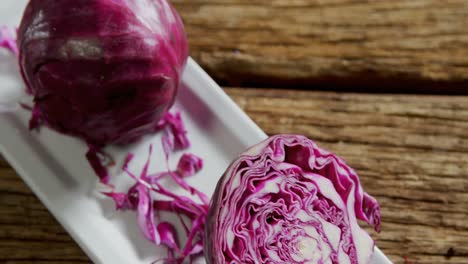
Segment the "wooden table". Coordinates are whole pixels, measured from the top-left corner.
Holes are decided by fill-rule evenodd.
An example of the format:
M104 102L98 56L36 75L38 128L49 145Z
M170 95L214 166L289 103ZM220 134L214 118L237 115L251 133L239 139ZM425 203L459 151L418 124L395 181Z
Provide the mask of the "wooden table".
M379 247L396 263L431 263L468 263L468 95L468 70L468 0L398 0L376 1L342 0L313 1L299 0L174 0L174 4L184 18L189 36L192 55L225 89L228 94L269 134L282 133L297 133L306 135L346 159L359 173L365 189L379 200L382 207L382 232L374 235ZM0 161L0 263L90 263L88 259L5 161Z

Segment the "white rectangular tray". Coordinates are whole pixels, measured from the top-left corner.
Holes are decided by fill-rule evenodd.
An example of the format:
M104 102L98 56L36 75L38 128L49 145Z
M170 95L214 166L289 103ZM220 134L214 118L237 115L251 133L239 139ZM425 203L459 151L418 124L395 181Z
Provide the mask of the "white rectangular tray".
M58 134L48 129L42 129L40 133L30 132L27 127L29 115L26 111L21 110L14 113L0 115L0 151L54 216L95 263L149 263L165 255L165 251L156 248L141 236L133 212L124 213L114 212L112 202L102 198L98 192L100 188L95 176L84 157L86 146L78 140ZM266 134L250 119L194 61L190 59L183 77L183 83L174 108L181 111L193 144L189 151L203 157L205 161L204 169L197 175L188 181L206 194L211 195L219 178L233 158L250 146L266 138ZM146 137L141 143L124 148L114 148L108 149L116 158L118 165L129 150L137 154L131 168L136 168L146 159L149 142L160 147L160 135ZM0 4L0 25L18 25L26 0L3 0ZM151 169L155 171L165 169L161 149L155 148ZM380 250L377 249L372 263L377 264L391 263ZM118 187L130 185L129 178L115 170ZM5 69L11 61L0 61L0 90L4 81ZM180 153L171 157L172 166Z

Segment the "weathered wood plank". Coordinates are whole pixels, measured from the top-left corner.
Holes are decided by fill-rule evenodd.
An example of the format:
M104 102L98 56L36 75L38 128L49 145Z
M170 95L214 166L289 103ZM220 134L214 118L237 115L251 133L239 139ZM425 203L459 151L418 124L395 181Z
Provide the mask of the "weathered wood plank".
M455 264L467 263L468 255L468 176L468 134L463 131L468 131L468 97L349 94L292 91L271 89L228 88L227 92L268 134L285 133L303 133L346 159L348 163L358 171L365 189L378 199L382 207L382 234L374 235L378 245L396 263L404 263L404 257L422 264L436 263ZM0 263L89 263L88 259L10 168L2 167L0 171ZM50 246L45 248L38 241L48 241Z
M10 261L14 260L25 261L25 260L32 261L36 261L36 260L52 262L57 261L63 262L67 261L74 262L81 262L86 261L87 257L83 255L82 251L73 244L75 243L68 243L49 241L45 242L44 240L36 241L8 240L10 241L0 241L0 256L6 256L0 261Z
M172 0L183 18L189 35L192 56L218 81L226 85L284 87L316 87L368 90L388 90L428 92L451 92L468 93L465 82L468 78L468 2L464 0L391 0L368 1L364 0L335 0L331 1L311 0Z
M74 241L70 237L16 174L11 167L7 167L6 161L3 167L0 167L0 263L15 264L27 264L32 263L36 264L49 263L60 264L64 263L75 264L91 263Z

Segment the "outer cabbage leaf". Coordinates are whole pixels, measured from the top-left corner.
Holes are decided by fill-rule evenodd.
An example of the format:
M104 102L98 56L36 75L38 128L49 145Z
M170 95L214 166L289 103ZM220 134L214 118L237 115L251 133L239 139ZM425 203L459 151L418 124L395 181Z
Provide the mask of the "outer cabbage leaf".
M219 181L208 212L205 236L205 255L208 263L341 263L369 263L374 247L373 239L358 225L357 218L374 226L378 231L380 223L380 209L375 199L364 192L357 175L344 161L333 154L319 147L313 142L305 137L296 135L276 135L249 149L233 162Z

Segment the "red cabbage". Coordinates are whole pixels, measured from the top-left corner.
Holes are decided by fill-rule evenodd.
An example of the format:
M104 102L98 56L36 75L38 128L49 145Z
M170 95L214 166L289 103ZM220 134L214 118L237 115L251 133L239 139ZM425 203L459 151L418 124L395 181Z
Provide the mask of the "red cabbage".
M276 135L249 149L230 165L218 184L208 213L205 236L205 255L208 263L216 264L231 263L369 263L374 245L372 238L358 225L357 219L363 220L379 231L380 221L380 209L376 200L363 191L356 173L344 161L333 154L319 147L312 141L303 136L293 135Z
M2 87L0 90L0 114L2 113L13 112L18 106L17 102L21 99L21 87L16 84L16 79L8 74L3 77ZM18 50L16 44L16 31L8 26L0 26L0 48L8 51L16 57L18 54Z
M203 160L197 156L189 153L184 153L179 162L177 166L177 174L185 178L185 177L189 177L193 175L200 170L203 166Z
M191 177L203 168L203 159L191 153L184 153L179 160L176 170L170 170L154 173L148 173L152 152L152 145L150 145L148 157L138 177L129 170L128 166L135 156L131 153L128 154L122 167L124 171L137 182L125 193L114 191L114 186L108 183L107 169L101 176L101 181L105 182L113 191L102 193L113 199L117 210L132 210L137 212L137 218L140 229L145 238L157 245L164 245L168 250L168 257L155 261L154 263L161 261L165 263L182 263L187 258L191 260L200 256L203 250L203 235L209 200L207 196L187 183L184 178ZM168 160L170 155L176 148L186 149L190 144L179 111L174 114L167 112L157 126L157 129L166 131L161 140L166 160L167 167L169 168ZM182 246L179 241L174 224L160 220L159 212L171 212L176 214L184 228L187 239L186 243ZM178 195L170 191L159 183L165 177L170 177L173 181L192 195L196 195L200 202L188 196ZM107 157L90 146L90 152L94 152L93 157L97 159L97 168L95 164L91 158L90 162L97 173L103 167L102 162ZM184 217L190 221L190 226L185 222Z
M181 113L179 112L172 113L168 112L161 119L158 123L156 127L158 129L165 129L165 132L163 141L165 141L166 147L165 151L169 152L176 149L184 149L189 147L190 143L187 137L187 132L184 124L181 117Z
M110 143L123 144L133 142L143 135L154 131L159 121L173 103L188 55L186 35L180 17L166 0L31 0L25 10L18 33L19 61L22 75L27 87L28 92L34 96L34 115L31 124L33 128L43 124L63 133L81 138L90 144L100 147Z
M167 162L171 152L177 149L185 149L190 146L190 142L187 137L187 132L183 123L180 112L170 113L172 112L166 112L155 127L155 131L160 130L164 131L161 142ZM86 157L92 168L102 183L107 184L110 178L107 166L115 165L113 163L112 157L106 153L98 146L88 143L88 152L86 153ZM202 160L191 154L184 154L178 166L187 166L183 169L188 169L191 171L185 172L184 170L184 175L179 175L180 177L184 177L186 173L192 175L202 167ZM41 124L36 122L41 120L33 117L38 115L38 108L31 109L33 118L30 121L30 127L35 128ZM172 177L177 181L181 181L178 177ZM175 175L172 171L170 175ZM185 184L182 180L181 184Z
M152 146L150 146L148 158L139 176L137 176L128 169L128 165L132 160L134 156L130 153L127 157L122 167L125 172L137 182L126 193L111 191L103 194L113 199L117 210L131 210L137 212L137 218L140 229L145 238L157 245L164 245L168 250L169 256L162 260L167 263L182 263L185 259L200 256L203 249L203 235L208 207L208 199L198 191L186 183L182 178L192 176L202 168L202 162L200 158L192 154L184 154L179 161L179 165L176 171L167 171L150 174L148 170L151 158L152 150ZM202 202L197 202L189 196L178 195L163 187L160 183L161 179L169 176L173 179L180 179L177 183L182 187L192 192L192 194L197 194ZM184 227L187 241L184 245L180 245L177 232L173 224L168 222L162 221L159 216L159 212L171 212L176 214ZM190 225L186 224L184 217L190 221Z
M0 47L5 48L11 52L16 55L18 55L18 49L16 44L16 40L15 33L11 29L6 26L0 26Z

